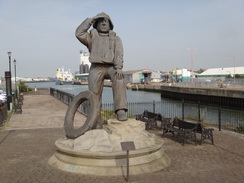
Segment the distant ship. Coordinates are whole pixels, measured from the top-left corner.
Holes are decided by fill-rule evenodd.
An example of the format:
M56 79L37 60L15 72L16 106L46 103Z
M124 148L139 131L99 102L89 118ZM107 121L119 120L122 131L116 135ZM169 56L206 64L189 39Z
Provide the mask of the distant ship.
M74 76L71 72L70 69L66 71L65 72L64 67L60 68L58 68L56 72L56 76L55 79L56 85L72 84L73 84Z

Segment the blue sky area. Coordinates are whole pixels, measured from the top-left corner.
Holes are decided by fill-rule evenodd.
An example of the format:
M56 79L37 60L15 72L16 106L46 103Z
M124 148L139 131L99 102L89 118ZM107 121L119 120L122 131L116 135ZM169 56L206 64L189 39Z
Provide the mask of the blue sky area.
M147 69L158 71L171 71L175 68L184 68L196 70L200 68L210 68L225 67L244 66L244 0L238 0L138 0L125 0L121 1L109 0L0 0L0 76L4 76L4 71L8 71L8 59L7 52L12 51L12 60L16 58L17 64L17 76L28 77L54 77L57 68L63 66L73 72L78 71L79 65L79 51L82 50L87 52L87 48L78 41L75 36L75 31L78 26L85 18L94 16L99 13L104 12L109 14L114 24L114 30L117 34L122 39L124 48L124 70ZM191 52L186 50L187 48L199 51L193 51L193 64L191 61Z

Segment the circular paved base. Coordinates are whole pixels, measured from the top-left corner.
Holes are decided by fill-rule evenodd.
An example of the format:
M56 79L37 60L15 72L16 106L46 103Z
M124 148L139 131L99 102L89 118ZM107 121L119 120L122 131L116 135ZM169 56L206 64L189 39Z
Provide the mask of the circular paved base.
M127 171L126 160L126 151L115 152L109 153L96 153L87 151L79 152L65 147L59 143L62 139L58 139L55 144L57 148L57 152L49 159L49 164L52 166L64 171L78 173L87 175L110 176L116 176L121 175L125 176ZM166 167L170 165L170 160L162 148L163 142L158 139L155 145L151 147L140 149L135 150L129 152L129 169L130 175L134 175L159 171Z

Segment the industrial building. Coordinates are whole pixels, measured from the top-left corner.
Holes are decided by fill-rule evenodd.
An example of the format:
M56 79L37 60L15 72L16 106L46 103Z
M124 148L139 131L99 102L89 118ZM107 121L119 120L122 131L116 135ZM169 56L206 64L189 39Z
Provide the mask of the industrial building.
M225 68L214 68L208 69L202 73L200 74L198 74L198 78L224 78L222 77L227 78L225 77L229 76L233 77L238 74L239 75L244 76L244 67L227 67Z
M125 83L143 83L156 82L160 82L162 79L161 73L159 72L154 71L146 69L142 69L144 70L135 70L125 71L123 72L125 81Z
M177 81L175 82L182 81L187 81L192 77L196 78L195 77L196 74L193 72L188 71L187 69L174 69L172 75L173 80Z

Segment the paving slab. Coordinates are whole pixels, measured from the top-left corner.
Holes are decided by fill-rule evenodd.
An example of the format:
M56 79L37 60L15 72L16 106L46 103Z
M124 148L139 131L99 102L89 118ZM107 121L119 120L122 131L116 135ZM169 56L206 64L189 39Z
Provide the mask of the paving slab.
M49 95L24 95L23 114L13 114L9 122L5 126L0 129L0 183L25 183L29 182L40 183L69 183L74 183L81 182L90 183L97 182L101 183L126 182L125 177L121 176L89 176L66 172L60 170L50 166L48 163L49 158L55 153L56 149L54 142L58 139L64 136L63 121L67 107L66 105ZM201 145L196 146L190 142L183 147L178 138L172 138L170 133L164 138L164 149L166 153L170 158L172 162L170 166L158 172L134 176L130 176L129 182L142 183L159 183L163 182L182 183L197 182L222 183L239 183L244 181L244 135L223 130L219 131L215 128L214 134L215 145L211 145L211 142L206 141ZM150 132L155 134L161 139L162 130L151 130Z

